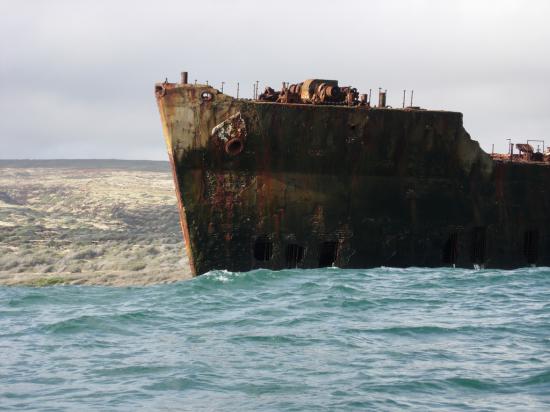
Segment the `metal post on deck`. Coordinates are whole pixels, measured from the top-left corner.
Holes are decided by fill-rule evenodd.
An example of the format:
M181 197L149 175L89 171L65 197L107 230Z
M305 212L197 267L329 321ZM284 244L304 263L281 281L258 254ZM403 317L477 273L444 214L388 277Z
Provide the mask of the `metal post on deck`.
M379 92L379 101L378 106L381 107L386 107L386 103L387 91L388 90L382 91L380 87Z

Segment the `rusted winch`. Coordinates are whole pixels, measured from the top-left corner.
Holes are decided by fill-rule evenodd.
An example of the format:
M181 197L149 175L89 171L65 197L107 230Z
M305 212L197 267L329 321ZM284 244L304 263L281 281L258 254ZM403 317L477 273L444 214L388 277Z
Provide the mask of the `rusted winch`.
M367 105L368 101L364 98L360 100L359 95L356 88L348 87L339 87L337 80L310 79L302 83L294 84L287 86L284 82L281 91L276 91L270 87L266 87L265 91L257 98L261 101L268 101L282 103L324 104L337 104L358 105L360 104Z

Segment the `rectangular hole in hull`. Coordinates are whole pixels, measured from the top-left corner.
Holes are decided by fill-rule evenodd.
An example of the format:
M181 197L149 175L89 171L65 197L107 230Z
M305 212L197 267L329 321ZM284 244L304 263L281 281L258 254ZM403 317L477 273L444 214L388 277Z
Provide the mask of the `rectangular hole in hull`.
M485 262L486 246L486 227L474 227L472 232L471 249L471 259L472 263L482 266Z
M294 268L303 260L304 254L304 247L297 244L288 244L286 250L286 263L288 268Z
M524 253L526 258L529 265L533 265L537 263L538 257L538 252L539 234L538 230L530 230L525 232L524 237Z
M452 265L456 264L457 255L458 249L458 233L450 233L447 240L444 245L443 250L443 254L442 259L443 263L448 265Z
M259 237L256 241L254 245L254 258L259 261L268 261L271 259L273 251L273 245L271 241L266 237Z
M337 255L338 243L334 241L328 241L322 243L320 248L319 263L319 267L329 267L333 266L336 260Z

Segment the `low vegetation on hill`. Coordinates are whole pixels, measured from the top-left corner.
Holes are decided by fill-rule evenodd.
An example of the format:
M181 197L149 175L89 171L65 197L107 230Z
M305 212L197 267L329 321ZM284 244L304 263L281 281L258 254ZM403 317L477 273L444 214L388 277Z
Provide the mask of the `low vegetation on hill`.
M150 163L109 161L105 163L88 161L87 167L78 167L78 163L52 164L12 164L6 167L5 160L0 166L0 284L15 284L48 285L64 283L83 284L136 285L172 281L188 278L186 258L184 251L172 178L165 162Z

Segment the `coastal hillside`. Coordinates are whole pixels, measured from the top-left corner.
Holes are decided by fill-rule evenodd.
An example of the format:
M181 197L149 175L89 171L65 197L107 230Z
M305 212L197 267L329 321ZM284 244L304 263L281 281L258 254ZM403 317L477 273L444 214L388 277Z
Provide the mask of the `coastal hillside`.
M104 160L0 160L0 284L48 285L61 283L76 284L139 285L174 281L189 278L189 273L185 273L186 261L172 179L168 162Z

